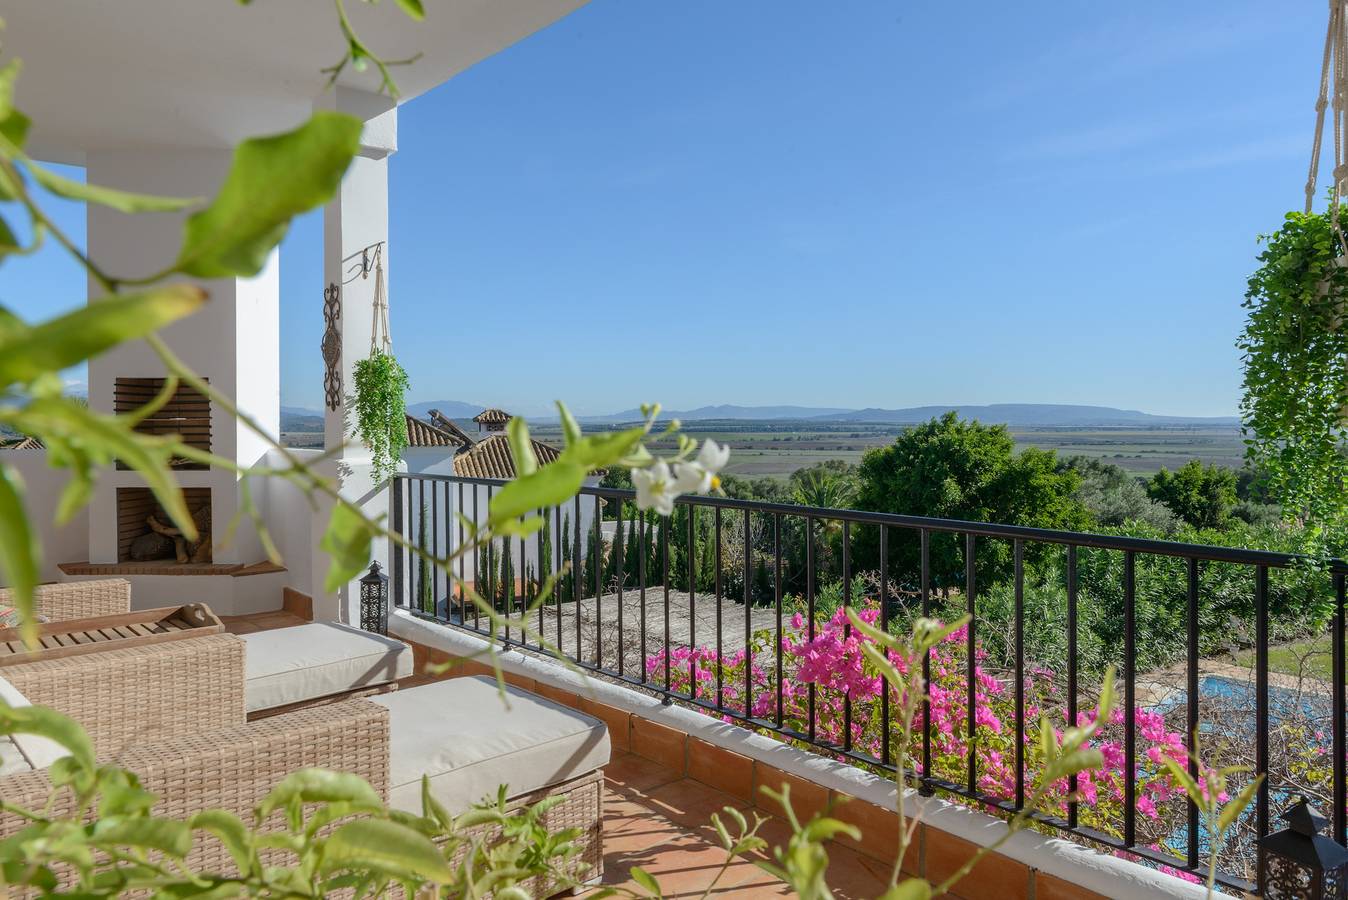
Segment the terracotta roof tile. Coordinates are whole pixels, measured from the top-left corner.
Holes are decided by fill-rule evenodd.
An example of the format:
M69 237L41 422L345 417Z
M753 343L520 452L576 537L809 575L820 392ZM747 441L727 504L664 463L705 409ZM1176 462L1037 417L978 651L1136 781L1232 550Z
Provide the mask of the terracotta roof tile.
M0 449L24 450L45 449L41 441L36 438L29 436L25 436L9 441L0 441Z
M409 447L462 447L472 443L460 435L456 435L441 427L407 415L406 418Z
M510 479L516 477L516 469L508 438L502 434L494 434L483 439L469 449L462 451L454 460L454 470L456 475L475 478ZM561 453L558 449L535 440L531 442L539 466L554 462Z
M473 418L474 422L481 424L508 422L512 417L510 414L498 408L490 408L483 411Z

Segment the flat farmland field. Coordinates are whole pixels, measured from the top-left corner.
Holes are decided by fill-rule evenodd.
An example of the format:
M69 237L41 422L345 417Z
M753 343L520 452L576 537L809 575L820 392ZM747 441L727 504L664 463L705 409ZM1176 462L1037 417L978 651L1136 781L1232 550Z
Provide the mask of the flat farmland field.
M709 437L734 449L728 471L735 475L787 477L791 472L826 460L841 459L856 464L867 450L889 444L905 426L810 422L696 421L685 424L684 431L700 441ZM1241 468L1244 448L1238 428L1225 426L1145 428L1011 428L1018 449L1031 446L1055 451L1061 456L1082 455L1100 459L1141 475L1151 475L1163 467L1173 470L1193 458L1231 468ZM556 426L540 425L534 428L536 438L560 445ZM672 450L672 443L660 442L661 449Z

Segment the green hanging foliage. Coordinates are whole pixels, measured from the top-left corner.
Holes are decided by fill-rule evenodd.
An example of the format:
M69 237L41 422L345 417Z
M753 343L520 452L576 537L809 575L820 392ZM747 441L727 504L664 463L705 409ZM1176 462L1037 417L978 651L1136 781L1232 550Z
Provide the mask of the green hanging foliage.
M409 445L406 424L405 396L410 385L406 372L391 353L376 350L368 358L358 361L354 368L354 390L352 405L356 419L356 432L370 449L373 475L376 482L384 481L396 472L401 453Z
M1277 232L1259 237L1266 247L1259 257L1260 267L1250 277L1243 307L1249 311L1245 327L1237 344L1244 357L1244 393L1241 405L1249 459L1268 474L1268 488L1289 518L1306 525L1307 551L1319 556L1343 554L1348 533L1348 459L1343 452L1348 434L1348 309L1348 274L1330 214L1289 213ZM1340 213L1341 227L1348 231L1348 209Z

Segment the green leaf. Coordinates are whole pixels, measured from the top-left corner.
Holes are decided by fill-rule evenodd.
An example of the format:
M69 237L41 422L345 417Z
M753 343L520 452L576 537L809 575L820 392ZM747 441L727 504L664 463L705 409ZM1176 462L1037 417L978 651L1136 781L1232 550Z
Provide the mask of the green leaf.
M888 889L878 900L929 900L932 896L932 886L924 878L911 878Z
M424 20L425 12L421 0L397 0L398 5L405 13L409 17L414 20L419 22Z
M361 574L368 568L371 557L371 545L375 532L370 523L356 510L344 501L334 507L328 526L319 545L330 557L330 563L325 582L325 590L334 592Z
M362 123L351 115L330 111L317 111L305 125L286 133L244 141L236 148L233 165L217 196L207 208L191 216L186 222L183 242L174 270L203 278L256 275L285 234L291 219L330 200L359 148Z
M128 214L177 211L200 202L202 198L175 198L134 193L71 180L50 171L30 161L26 165L36 181L53 194L69 199L108 207Z
M1219 833L1224 833L1234 823L1253 800L1263 781L1263 775L1259 775L1248 782L1235 797L1224 806L1219 815L1217 824Z
M496 529L529 513L561 504L575 495L583 485L587 470L582 466L567 460L564 455L560 458L528 475L517 479L504 486L493 498L489 507L489 528Z
M608 467L617 463L634 451L646 434L644 426L631 429L583 438L564 451L558 462L566 460L589 470Z
M93 745L83 728L71 718L48 707L35 705L22 707L11 707L0 699L0 734L30 734L48 738L67 750L76 763L88 772L92 772L95 766Z
M190 853L192 842L190 830L185 823L168 819L148 817L116 817L100 819L94 823L90 843L96 846L113 847L134 847L149 850L156 850L180 859Z
M529 476L538 470L537 460L530 439L527 423L523 418L518 416L511 419L507 427L507 435L518 476Z
M252 868L253 857L248 830L244 823L237 815L222 809L208 809L193 816L188 822L189 828L207 832L220 841L232 858L241 875L248 875Z
M362 819L342 825L324 842L321 869L326 873L347 869L373 869L399 879L406 878L422 879L443 884L454 880L455 873L433 842L415 830L391 821L375 819Z
M0 261L6 256L21 252L23 249L17 237L4 219L0 217Z
M654 896L658 898L663 897L658 881L648 872L640 866L633 866L628 875L642 887Z
M17 148L22 148L31 122L29 118L15 107L13 101L14 87L21 69L21 60L13 59L0 70L0 134Z
M577 421L563 402L557 401L556 405L559 413L564 439L564 446L569 448L579 442L582 437L581 429Z
M36 639L36 623L33 591L38 581L40 548L36 532L32 529L23 501L23 486L18 472L8 465L0 462L0 568L11 588L14 605L18 612L25 641L30 643Z
M126 341L143 337L174 321L195 312L207 299L201 288L190 285L171 285L138 294L112 297L92 302L88 306L33 326L0 329L0 388L18 382L28 382L45 373L58 371L84 361Z
M347 803L382 806L382 800L373 787L361 777L352 774L317 768L305 768L291 774L278 783L257 808L258 815L264 819L276 810L297 802L304 804L319 803Z

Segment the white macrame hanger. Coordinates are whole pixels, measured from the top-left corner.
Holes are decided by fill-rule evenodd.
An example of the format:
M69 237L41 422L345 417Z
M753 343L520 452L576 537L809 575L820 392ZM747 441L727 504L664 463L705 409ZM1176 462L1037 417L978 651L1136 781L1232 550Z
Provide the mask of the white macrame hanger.
M1348 181L1348 161L1345 157L1345 133L1348 128L1348 19L1345 15L1345 0L1330 0L1329 20L1325 41L1319 90L1316 106L1316 122L1308 178L1305 188L1305 212L1309 215L1312 211L1320 163L1326 108L1332 106L1332 119L1334 151L1333 184L1330 203L1331 224L1343 252L1348 253L1348 244L1341 230L1338 215L1341 195Z
M378 352L391 353L391 338L388 317L388 303L382 264L382 245L375 248L375 275L374 296L372 308L371 357Z

